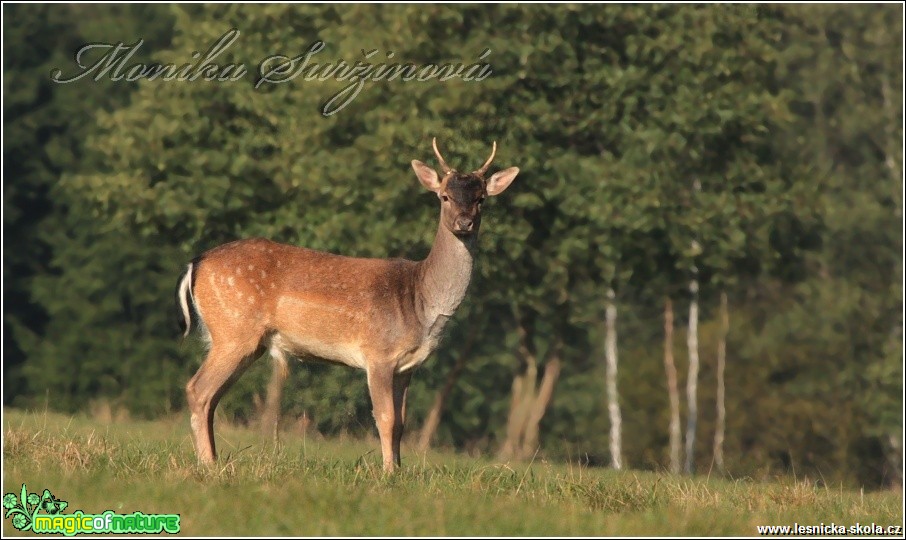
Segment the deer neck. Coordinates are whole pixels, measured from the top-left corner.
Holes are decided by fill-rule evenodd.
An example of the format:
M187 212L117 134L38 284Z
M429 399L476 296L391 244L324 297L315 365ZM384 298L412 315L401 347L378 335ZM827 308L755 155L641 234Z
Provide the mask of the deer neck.
M474 254L476 249L476 235L458 237L440 223L433 246L427 258L420 263L419 284L424 320L431 324L440 316L451 317L462 301L464 297L470 281L473 267Z

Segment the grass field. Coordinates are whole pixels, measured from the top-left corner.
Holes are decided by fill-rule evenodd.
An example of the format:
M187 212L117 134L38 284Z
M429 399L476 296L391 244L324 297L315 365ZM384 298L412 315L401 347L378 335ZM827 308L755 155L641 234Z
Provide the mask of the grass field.
M87 417L5 410L3 422L3 492L20 493L22 482L39 494L46 488L70 505L64 512L179 513L182 535L321 535L517 536L526 535L558 536L685 535L756 536L758 525L903 524L902 493L863 493L815 485L805 480L783 479L771 483L698 477L691 478L636 471L621 472L534 460L531 464L505 464L448 453L417 454L404 445L403 471L387 478L381 472L377 441L327 441L283 433L279 445L253 431L218 424L218 447L222 457L215 471L196 465L185 418L104 423ZM19 534L5 518L3 535Z

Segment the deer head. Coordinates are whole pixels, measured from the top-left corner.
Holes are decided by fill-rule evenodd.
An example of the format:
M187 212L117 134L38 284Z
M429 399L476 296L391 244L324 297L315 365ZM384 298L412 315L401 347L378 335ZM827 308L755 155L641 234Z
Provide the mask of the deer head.
M481 205L487 196L494 196L503 192L512 182L520 170L516 167L510 167L494 174L485 181L485 175L496 154L496 142L493 143L491 155L481 167L470 173L462 173L450 167L441 155L434 137L432 144L443 174L439 175L433 168L416 159L411 162L417 176L424 187L436 193L441 203L441 224L451 232L460 237L473 235L478 232L481 220Z

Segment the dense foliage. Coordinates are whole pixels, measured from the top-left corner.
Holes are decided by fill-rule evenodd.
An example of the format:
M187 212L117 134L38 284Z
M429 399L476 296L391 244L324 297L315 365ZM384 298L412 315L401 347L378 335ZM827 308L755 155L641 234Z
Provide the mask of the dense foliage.
M896 6L480 5L224 5L142 6L4 5L4 231L4 403L79 410L101 399L143 417L180 411L184 385L199 363L199 346L179 340L173 321L173 288L186 262L205 249L233 239L256 236L357 256L423 258L434 234L437 206L412 175L409 160L431 161L430 138L437 135L448 161L462 168L477 167L497 140L496 167L519 166L522 171L510 191L487 204L477 271L469 294L437 354L415 375L409 425L418 426L459 354L470 355L442 415L438 441L473 451L496 451L503 437L514 377L557 353L563 368L540 431L543 454L606 463L607 443L602 347L605 294L613 287L620 307L620 390L627 465L663 469L667 458L667 401L663 363L662 299L673 297L681 326L693 267L702 287L699 471L710 468L718 296L724 290L730 297L726 469L735 475L787 470L872 486L899 481L902 446L902 9ZM347 368L297 365L282 404L285 415L310 417L323 434L373 429L363 375ZM80 73L75 54L85 43L122 43L137 50L124 64L192 62L221 39L231 40L214 63L244 65L248 73L228 81L114 80L113 69L60 84ZM333 75L259 78L271 56L302 57L320 42L308 65L345 62L442 64L491 67L484 77L366 82L355 98L332 110L351 85ZM235 419L251 419L269 371L261 361L230 391L221 408ZM678 327L676 352L682 380L686 355ZM88 67L106 51L95 47L80 59Z

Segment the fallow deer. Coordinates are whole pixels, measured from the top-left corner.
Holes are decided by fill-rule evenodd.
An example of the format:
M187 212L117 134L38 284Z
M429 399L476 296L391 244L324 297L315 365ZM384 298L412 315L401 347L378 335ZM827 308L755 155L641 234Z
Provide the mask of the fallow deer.
M180 281L177 296L188 336L195 318L209 347L206 358L186 388L196 455L202 463L214 463L216 455L213 427L214 412L220 398L245 369L266 350L286 373L287 357L314 358L364 369L381 444L384 471L392 472L400 463L400 445L405 417L405 400L412 372L436 348L443 329L463 299L471 278L481 217L480 210L485 197L503 193L520 171L514 166L484 178L496 154L496 141L489 158L477 171L462 173L447 165L433 139L432 145L443 175L417 159L410 162L421 184L439 197L441 214L432 250L423 261L353 258L274 242L259 238L235 241L209 250L192 261Z

